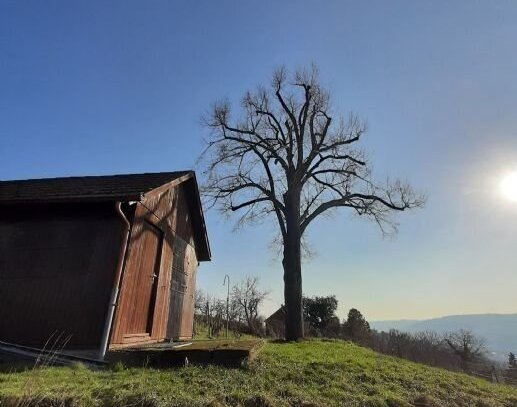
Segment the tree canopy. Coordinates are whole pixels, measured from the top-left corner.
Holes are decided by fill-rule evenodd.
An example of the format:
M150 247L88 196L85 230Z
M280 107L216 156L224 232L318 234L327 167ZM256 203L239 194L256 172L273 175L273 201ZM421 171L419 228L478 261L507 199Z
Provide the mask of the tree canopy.
M202 159L205 164L205 182L202 190L210 205L218 205L223 212L239 212L238 225L262 221L271 215L276 219L281 244L283 248L284 294L287 315L286 322L286 335L290 340L303 337L301 260L303 235L316 218L330 213L338 208L352 209L357 215L369 218L376 222L384 233L396 232L396 224L391 213L423 206L425 199L423 195L415 192L407 183L398 180L379 182L373 178L371 164L359 144L367 129L366 123L355 114L339 115L332 106L330 92L320 85L317 70L314 66L309 69L296 71L291 75L283 68L274 72L270 87L260 87L245 94L241 102L240 114L234 115L229 101L222 101L215 104L205 121L211 132Z

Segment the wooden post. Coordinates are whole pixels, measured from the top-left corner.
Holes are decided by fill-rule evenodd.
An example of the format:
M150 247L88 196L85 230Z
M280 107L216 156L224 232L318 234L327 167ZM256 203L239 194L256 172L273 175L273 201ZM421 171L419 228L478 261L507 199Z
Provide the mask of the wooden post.
M230 286L230 279L229 275L226 274L224 278L223 285L223 287L226 283L226 280L228 280L227 290L226 307L226 339L228 339L229 321L229 306Z

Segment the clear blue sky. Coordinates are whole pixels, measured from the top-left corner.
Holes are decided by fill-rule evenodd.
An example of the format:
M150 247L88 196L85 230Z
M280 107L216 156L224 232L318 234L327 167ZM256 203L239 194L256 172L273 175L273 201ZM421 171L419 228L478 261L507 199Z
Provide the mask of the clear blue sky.
M451 314L491 312L517 312L517 203L503 200L497 188L502 173L517 168L517 5L516 1L263 1L259 2L231 1L38 1L0 0L0 179L181 170L194 167L206 132L199 119L214 101L225 96L236 102L247 89L268 81L271 71L280 64L292 68L315 62L320 68L322 82L333 90L335 104L345 112L352 110L368 120L370 132L364 140L378 175L407 178L430 196L426 209L400 217L400 233L397 239L384 240L374 226L343 212L314 225L308 232L317 256L304 266L304 291L310 295L337 294L342 317L354 305L370 319L420 318ZM220 295L225 272L235 281L246 275L261 275L262 283L273 292L263 312L269 312L282 302L282 267L268 247L273 224L233 233L231 224L214 212L206 213L214 262L202 265L197 276L200 287Z

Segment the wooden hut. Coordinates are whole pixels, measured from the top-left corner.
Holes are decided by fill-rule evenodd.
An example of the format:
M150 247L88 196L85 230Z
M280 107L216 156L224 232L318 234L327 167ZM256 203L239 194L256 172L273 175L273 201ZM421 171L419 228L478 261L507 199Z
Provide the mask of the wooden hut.
M39 348L55 343L67 350L103 356L109 347L137 345L161 341L192 338L195 284L198 261L210 261L210 249L195 174L191 171L178 172L24 180L0 182L0 341Z

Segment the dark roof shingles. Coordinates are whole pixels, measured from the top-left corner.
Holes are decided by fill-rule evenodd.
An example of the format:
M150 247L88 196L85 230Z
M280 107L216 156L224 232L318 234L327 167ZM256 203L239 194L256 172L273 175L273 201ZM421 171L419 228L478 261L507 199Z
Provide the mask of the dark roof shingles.
M143 194L190 173L190 171L180 171L176 172L151 173L137 174L56 178L7 181L0 181L0 203L47 201L92 200L139 200Z

